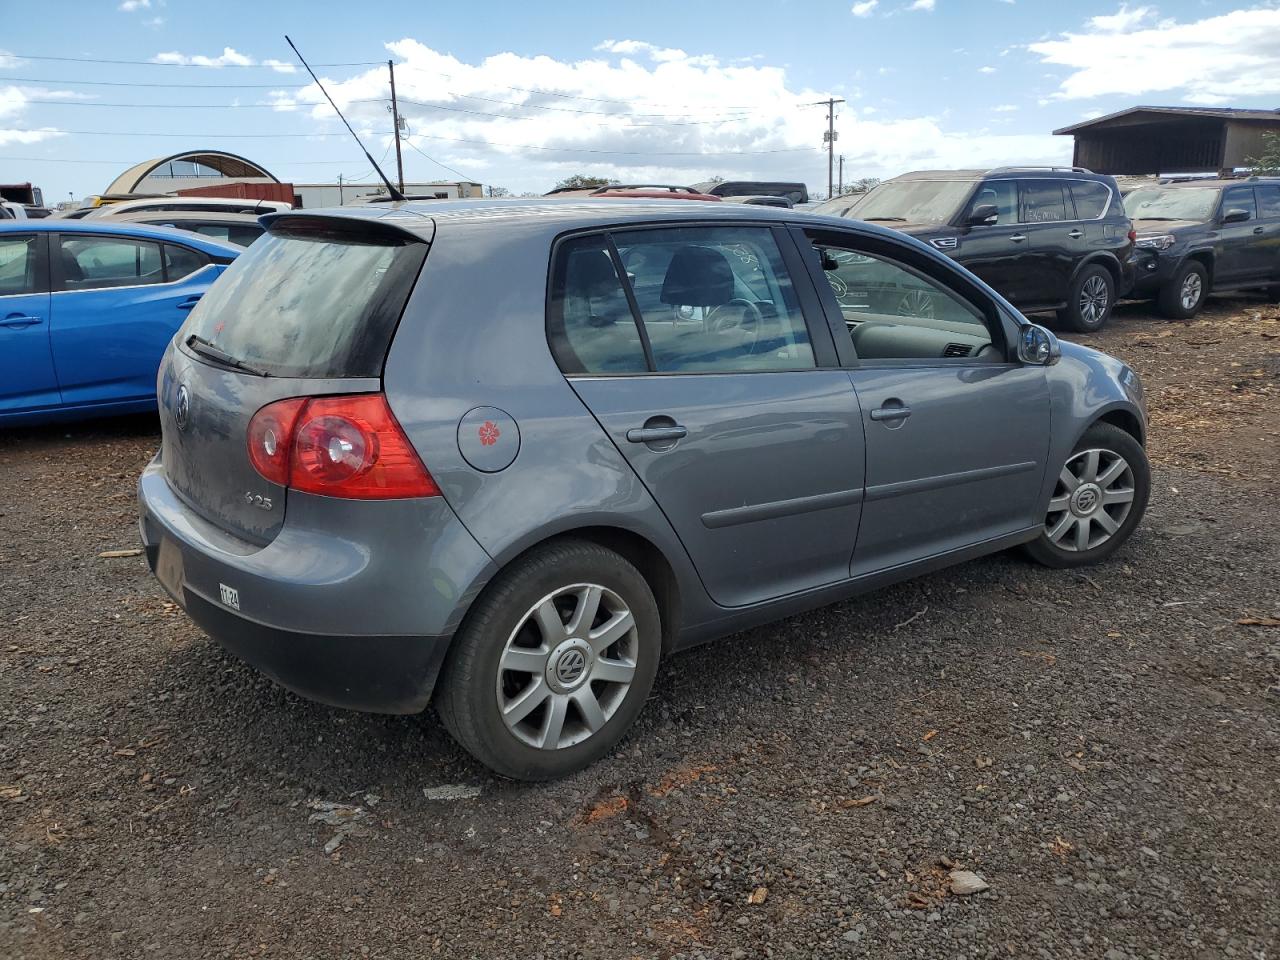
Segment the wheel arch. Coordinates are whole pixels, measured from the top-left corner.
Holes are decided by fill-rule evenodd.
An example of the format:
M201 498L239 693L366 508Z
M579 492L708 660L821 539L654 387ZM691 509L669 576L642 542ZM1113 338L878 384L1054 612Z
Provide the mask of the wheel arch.
M1099 251L1089 255L1078 264L1070 279L1073 284L1087 268L1093 265L1099 265L1106 269L1111 276L1116 299L1119 299L1121 286L1123 281L1123 271L1117 258L1112 253Z
M1208 285L1211 290L1214 281L1215 261L1214 252L1210 249L1201 249L1189 252L1184 259L1197 261L1204 267L1208 275Z
M1141 415L1126 405L1115 404L1102 412L1090 421L1081 432L1081 437L1091 427L1098 423L1105 423L1115 426L1129 434L1141 445L1145 447L1146 431Z

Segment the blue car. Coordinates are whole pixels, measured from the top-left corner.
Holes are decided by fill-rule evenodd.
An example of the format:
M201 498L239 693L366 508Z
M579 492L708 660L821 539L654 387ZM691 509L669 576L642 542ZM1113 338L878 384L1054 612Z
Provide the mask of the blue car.
M196 302L244 248L173 229L146 225L51 219L0 222L0 426L156 410L156 373L165 348Z

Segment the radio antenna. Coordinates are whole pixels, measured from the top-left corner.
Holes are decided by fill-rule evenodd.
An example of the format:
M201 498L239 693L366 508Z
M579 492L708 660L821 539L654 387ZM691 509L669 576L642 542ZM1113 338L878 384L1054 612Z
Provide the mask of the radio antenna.
M382 179L392 200L397 201L402 201L406 199L402 192L393 185L376 161L372 157L335 103L296 46L289 37L285 35L286 40L299 60L308 72L355 140L373 168ZM400 132L396 130L393 134L398 138Z

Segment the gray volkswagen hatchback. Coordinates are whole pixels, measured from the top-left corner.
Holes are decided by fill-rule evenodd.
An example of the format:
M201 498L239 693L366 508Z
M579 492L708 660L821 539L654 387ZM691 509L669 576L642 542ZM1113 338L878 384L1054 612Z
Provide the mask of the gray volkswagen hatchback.
M446 727L480 761L506 777L543 780L577 770L611 750L643 708L661 658L683 648L970 558L1020 545L1040 562L1063 568L1105 559L1130 536L1146 508L1150 483L1141 382L1120 360L1054 339L954 261L911 238L873 226L756 206L647 202L549 200L412 203L267 217L268 231L207 293L169 347L158 376L163 447L139 480L140 531L158 581L210 636L290 689L327 703L371 712L416 713L434 701Z

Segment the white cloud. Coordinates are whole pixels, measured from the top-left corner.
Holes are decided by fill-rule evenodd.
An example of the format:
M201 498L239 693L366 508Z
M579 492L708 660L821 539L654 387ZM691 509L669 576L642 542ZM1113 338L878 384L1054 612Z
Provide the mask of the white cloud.
M1007 113L1015 112L1019 109L1017 105L1011 104L1000 104L993 108L994 112Z
M283 61L268 58L261 61L262 66L269 67L277 72L282 73L291 74L297 71L296 65Z
M1052 99L1084 99L1119 93L1132 97L1150 93L1177 94L1190 103L1219 104L1241 99L1280 96L1280 8L1270 7L1236 10L1185 23L1174 20L1149 22L1147 8L1121 11L1110 17L1092 18L1081 33L1066 32L1058 38L1031 43L1027 49L1048 64L1070 68Z
M936 0L915 0L906 8L910 11L925 11L930 12L934 10L936 5Z
M165 17L157 16L143 21L143 25L153 29L157 29L165 23Z
M851 9L851 13L856 17L863 18L871 16L878 5L878 0L862 0L862 2L854 3Z
M151 0L124 0L120 4L118 9L123 12L134 12L143 9L148 9L151 5Z
M1123 3L1118 11L1111 15L1098 15L1089 19L1088 26L1099 32L1114 33L1127 32L1153 16L1155 12L1152 7L1144 6L1131 9Z
M12 144L26 145L65 135L62 131L48 127L35 130L8 129L0 128L0 146Z
M0 50L0 69L13 69L20 65L23 61L4 50Z
M570 173L595 173L627 181L696 182L712 175L802 180L825 190L826 160L821 138L826 116L822 108L805 106L832 93L793 83L785 69L765 63L720 62L714 57L620 38L605 42L594 57L578 60L500 53L471 63L406 38L386 45L396 59L397 87L413 147L462 172L519 191L543 191ZM928 117L889 118L861 106L854 91L836 122L848 176L892 176L910 169L1008 162L1062 163L1069 159L1070 144L1050 135L1016 136L981 135L976 129L952 129L946 120ZM375 67L347 80L324 82L355 128L374 130L366 144L377 158L390 145L386 68ZM303 89L273 91L266 102L311 118L317 131L342 130L314 84ZM454 178L406 147L406 175L415 179Z
M211 57L203 55L188 55L173 51L160 53L152 58L153 62L159 63L213 67L220 67L228 65L243 66L250 66L255 65L255 61L249 56L242 54L230 47L225 47L223 53L216 57Z
M985 65L980 67L978 71L979 73L988 75L997 72L995 67L989 65Z

